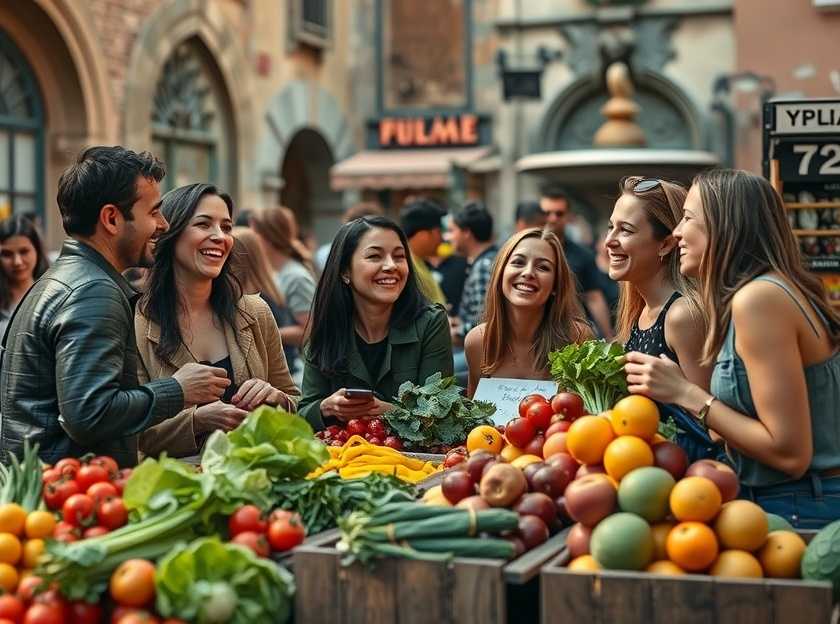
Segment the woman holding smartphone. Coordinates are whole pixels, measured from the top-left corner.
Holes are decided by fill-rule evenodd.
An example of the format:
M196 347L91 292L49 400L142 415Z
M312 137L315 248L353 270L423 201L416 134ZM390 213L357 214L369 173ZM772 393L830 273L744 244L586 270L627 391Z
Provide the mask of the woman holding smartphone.
M448 320L443 306L429 304L420 293L412 267L409 247L405 235L396 224L384 217L364 217L345 224L337 233L315 294L309 340L305 352L305 362L299 411L315 428L320 429L331 421L379 416L386 412L400 385L407 381L418 384L437 371L449 377L454 372Z

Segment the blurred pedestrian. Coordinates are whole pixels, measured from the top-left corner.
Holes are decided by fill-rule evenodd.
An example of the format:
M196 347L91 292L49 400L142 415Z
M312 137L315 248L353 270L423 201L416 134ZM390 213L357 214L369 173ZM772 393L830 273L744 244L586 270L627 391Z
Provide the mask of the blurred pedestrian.
M438 248L442 241L442 219L447 213L446 209L432 199L426 198L417 198L407 203L400 212L400 225L408 240L417 281L422 293L429 301L447 306L447 302L439 284L432 272L427 260L436 256Z
M29 218L22 215L14 215L0 222L0 340L4 334L12 315L18 304L32 285L50 266L42 244L41 237L35 225Z
M539 202L531 200L517 202L515 217L515 231L518 232L530 228L537 227L544 228L547 222L547 217L541 207Z

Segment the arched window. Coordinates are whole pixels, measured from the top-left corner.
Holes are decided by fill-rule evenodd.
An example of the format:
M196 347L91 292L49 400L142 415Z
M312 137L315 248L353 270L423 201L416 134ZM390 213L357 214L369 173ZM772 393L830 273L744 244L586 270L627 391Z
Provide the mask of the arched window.
M179 45L166 63L157 85L152 114L153 149L156 155L164 160L167 168L167 175L163 183L165 190L196 182L211 182L230 192L234 192L230 161L235 152L233 144L234 136L229 130L225 94L218 71L204 46L197 39L190 39Z
M4 31L0 29L0 219L15 213L32 213L43 217L43 111L40 93L32 70L24 57Z

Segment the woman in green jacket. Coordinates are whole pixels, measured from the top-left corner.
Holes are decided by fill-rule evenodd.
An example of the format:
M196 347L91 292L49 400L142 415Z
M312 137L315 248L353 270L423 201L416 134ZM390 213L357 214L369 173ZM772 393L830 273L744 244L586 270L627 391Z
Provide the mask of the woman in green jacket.
M407 381L420 384L437 371L448 377L453 374L453 361L448 320L443 306L429 304L418 289L406 236L396 224L384 217L364 217L345 224L336 235L314 299L311 321L311 334L306 348L302 392L298 410L317 430L332 422L379 416L386 412L400 385ZM347 393L348 389L373 392Z

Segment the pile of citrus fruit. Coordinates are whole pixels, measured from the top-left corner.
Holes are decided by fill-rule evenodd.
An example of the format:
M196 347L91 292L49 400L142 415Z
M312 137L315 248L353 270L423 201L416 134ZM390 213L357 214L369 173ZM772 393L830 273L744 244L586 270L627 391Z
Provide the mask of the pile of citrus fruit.
M726 464L704 459L688 466L684 451L656 434L659 418L657 405L644 397L630 396L618 402L611 411L597 416L585 416L572 423L563 440L565 450L550 449L552 453L567 453L582 465L564 493L565 511L576 524L570 530L567 543L571 557L569 569L583 571L606 569L640 570L661 574L705 573L725 577L753 577L798 578L806 544L783 519L767 514L753 502L737 499L738 477Z
M9 593L14 592L21 578L33 568L39 556L44 550L44 540L52 536L56 523L53 513L38 510L28 513L19 505L15 503L0 504L0 590Z

